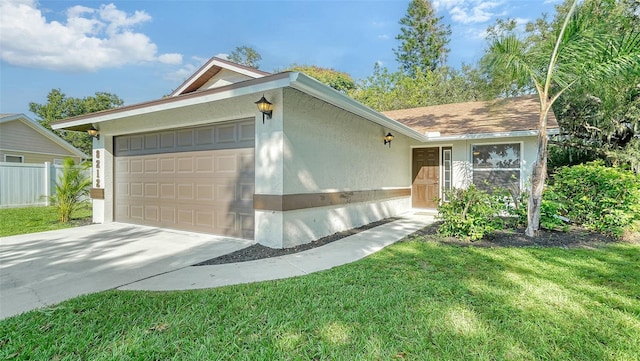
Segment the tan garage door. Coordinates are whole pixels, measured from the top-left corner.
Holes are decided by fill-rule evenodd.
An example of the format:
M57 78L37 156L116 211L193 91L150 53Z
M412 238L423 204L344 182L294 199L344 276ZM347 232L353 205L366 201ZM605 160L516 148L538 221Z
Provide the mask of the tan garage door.
M148 225L253 239L254 219L253 201L254 185L254 122L252 120L185 129L115 137L115 220L121 222Z

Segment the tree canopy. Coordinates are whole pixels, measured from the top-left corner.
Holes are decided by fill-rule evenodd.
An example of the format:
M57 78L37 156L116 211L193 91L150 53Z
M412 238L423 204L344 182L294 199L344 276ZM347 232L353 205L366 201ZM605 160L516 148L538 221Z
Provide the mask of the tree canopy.
M442 17L436 17L430 1L428 0L412 0L408 7L406 16L400 20L401 28L401 33L395 37L401 42L400 46L394 50L398 63L406 75L414 75L419 68L423 73L429 71L433 71L437 68L445 65L449 49L446 47L450 40L451 31L449 26L442 23Z
M52 131L71 144L82 151L87 154L91 154L92 146L92 141L91 136L84 132L57 130L51 129L51 123L62 119L119 107L125 103L117 95L105 92L96 92L94 96L89 96L82 98L67 97L60 89L52 89L47 96L47 102L43 104L39 104L34 102L29 103L29 110L38 116L38 121L46 128Z
M237 47L232 51L228 58L230 61L246 66L256 69L260 68L259 67L259 63L262 59L261 55L253 48L248 46L241 46Z
M350 96L364 104L379 111L386 111L460 102L488 100L494 97L495 91L490 88L483 75L477 68L467 65L458 70L447 67L424 71L418 68L412 76L401 71L391 72L387 69L376 64L372 75L359 82L357 88L349 92Z
M339 91L345 93L356 88L356 84L352 77L347 73L338 71L333 69L320 67L312 65L304 65L293 64L282 71L293 71L302 72Z

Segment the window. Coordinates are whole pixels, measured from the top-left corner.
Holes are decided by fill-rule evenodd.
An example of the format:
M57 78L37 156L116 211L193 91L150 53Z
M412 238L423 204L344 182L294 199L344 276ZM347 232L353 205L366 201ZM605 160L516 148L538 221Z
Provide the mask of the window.
M442 148L443 182L442 186L443 190L442 197L444 201L448 201L446 191L451 190L452 184L452 148Z
M5 162L22 163L24 162L24 157L20 155L9 155L5 154L4 156L4 160Z
M54 159L53 162L54 165L63 165L64 163L64 159Z
M495 187L499 187L511 189L520 189L521 169L521 143L510 143L508 144L485 144L472 146L473 172L473 183L480 189L490 191Z

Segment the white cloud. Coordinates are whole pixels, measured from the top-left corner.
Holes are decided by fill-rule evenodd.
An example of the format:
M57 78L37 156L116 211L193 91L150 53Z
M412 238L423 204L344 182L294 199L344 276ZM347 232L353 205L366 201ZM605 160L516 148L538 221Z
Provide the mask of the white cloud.
M175 71L165 74L164 79L177 82L183 82L192 75L210 59L194 56L191 59L191 61L185 64L179 69ZM226 59L227 54L217 54L216 57Z
M461 0L438 0L433 2L434 8L438 11L444 11L448 12L454 22L465 24L482 23L486 22L497 16L505 15L496 9L502 5L505 1Z
M159 61L165 64L178 65L182 63L182 55L177 53L166 53L168 54L163 54L159 56L158 57L158 61Z
M114 4L102 5L96 8L81 6L73 6L66 10L66 22L48 21L34 0L0 0L0 59L14 65L55 70L72 71L94 71L99 69L146 62L158 62L170 64L181 64L182 56L176 53L158 54L157 45L152 42L147 35L133 30L134 27L151 20L151 16L143 11L135 11L132 15L117 9Z

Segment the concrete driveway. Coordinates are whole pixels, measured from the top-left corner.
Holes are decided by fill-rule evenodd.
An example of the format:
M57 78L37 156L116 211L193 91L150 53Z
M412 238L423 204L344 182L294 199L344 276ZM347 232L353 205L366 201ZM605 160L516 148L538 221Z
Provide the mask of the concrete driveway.
M249 246L254 241L117 223L112 223L0 238L0 319L12 316L33 309L54 304L84 294L111 289L157 275L180 269L199 262Z

